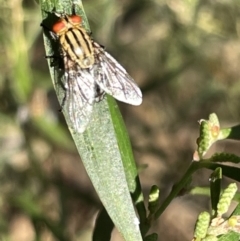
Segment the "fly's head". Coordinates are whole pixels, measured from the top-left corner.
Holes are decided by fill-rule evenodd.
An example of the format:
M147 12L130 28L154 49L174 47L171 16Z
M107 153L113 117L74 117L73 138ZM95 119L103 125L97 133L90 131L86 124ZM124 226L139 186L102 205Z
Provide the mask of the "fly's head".
M55 24L53 24L52 28L52 32L54 32L57 36L61 36L71 29L77 28L77 29L81 27L82 25L82 18L80 16L76 15L70 15L72 16L66 15L61 15L60 14L59 19ZM56 15L58 16L57 13Z

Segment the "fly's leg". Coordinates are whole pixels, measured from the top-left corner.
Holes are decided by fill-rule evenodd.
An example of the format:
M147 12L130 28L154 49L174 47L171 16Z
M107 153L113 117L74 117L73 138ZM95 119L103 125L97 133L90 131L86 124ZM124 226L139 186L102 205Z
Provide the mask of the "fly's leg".
M105 94L105 92L101 89L99 85L96 84L95 87L95 102L99 102L104 98Z

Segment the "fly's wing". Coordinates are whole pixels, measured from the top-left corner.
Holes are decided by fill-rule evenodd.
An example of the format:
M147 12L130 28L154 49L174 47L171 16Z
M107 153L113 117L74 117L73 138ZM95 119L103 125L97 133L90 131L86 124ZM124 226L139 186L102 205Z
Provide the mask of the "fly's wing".
M94 72L91 74L94 75L96 83L100 86L101 89L118 100L129 104L136 105L140 105L142 102L142 95L141 91L133 79L126 71L109 53L105 52L101 46L95 42L93 42L94 49L95 53L95 63L90 71Z
M64 81L65 95L62 104L62 108L64 112L68 113L69 119L71 126L75 132L82 133L84 132L90 120L94 102L95 100L95 87L96 85L93 77L88 69L82 69L75 63L70 60L65 56L64 63Z

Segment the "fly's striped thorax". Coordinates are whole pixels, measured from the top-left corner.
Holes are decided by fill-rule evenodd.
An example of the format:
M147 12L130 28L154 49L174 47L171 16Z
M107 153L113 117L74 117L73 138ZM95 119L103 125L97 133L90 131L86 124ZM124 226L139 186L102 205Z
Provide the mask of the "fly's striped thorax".
M94 63L95 62L94 55L94 50L91 37L88 34L84 28L74 26L70 28L60 36L60 43L63 50L71 59L73 61L77 63L82 68L87 68L91 67Z

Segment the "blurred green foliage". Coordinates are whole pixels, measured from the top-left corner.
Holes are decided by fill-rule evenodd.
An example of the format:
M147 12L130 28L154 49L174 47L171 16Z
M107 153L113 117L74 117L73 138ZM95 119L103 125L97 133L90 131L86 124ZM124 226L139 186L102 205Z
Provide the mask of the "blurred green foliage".
M136 151L136 157L140 166L146 163L150 166L141 173L143 186L148 190L150 185L157 183L163 190L168 190L183 172L192 159L198 129L197 120L207 117L209 113L216 112L224 126L239 122L240 73L239 69L240 61L240 2L236 0L195 1L133 0L90 0L83 3L95 39L104 46L132 75L143 91L144 101L140 107L132 107L125 105L120 105ZM52 86L43 48L40 9L37 3L31 0L0 0L1 15L0 20L0 96L0 239L13 241L30 240L90 240L93 216L99 208L100 204L84 171L62 116L58 111L59 107ZM173 233L179 222L165 218L166 226L161 226L162 240L176 240L189 239L193 236L188 227L194 225L190 217L180 229ZM239 155L239 147L232 142L216 147L229 150ZM199 203L190 205L187 210L182 202L181 207L185 215L193 216ZM195 175L199 185L206 182L202 175Z

